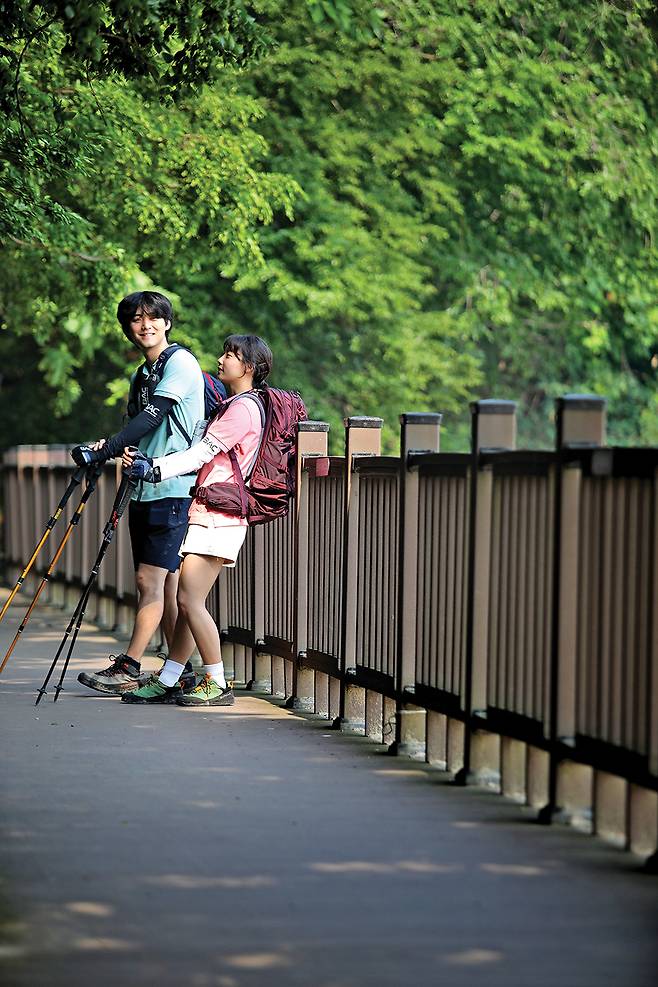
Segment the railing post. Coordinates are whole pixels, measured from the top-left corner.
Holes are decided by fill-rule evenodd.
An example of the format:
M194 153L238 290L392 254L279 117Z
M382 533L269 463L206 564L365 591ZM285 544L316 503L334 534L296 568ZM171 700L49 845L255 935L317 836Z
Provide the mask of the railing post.
M18 558L20 567L24 566L29 559L31 552L28 546L31 535L28 529L28 515L22 506L26 501L25 467L29 460L31 446L24 445L17 447L16 470L16 478L17 502L22 508L18 511L17 524L20 533L19 538L19 549ZM29 584L24 588L28 589Z
M649 714L648 761L649 772L658 777L658 469L654 472L653 511L654 516L652 554L653 591L649 667L649 673L651 686ZM658 874L658 810L655 793L640 789L631 788L631 822L630 845L633 850L635 845L641 847L645 843L653 849L645 864L646 871L653 874Z
M358 515L359 481L358 474L352 474L353 457L360 455L379 455L381 451L381 431L384 419L364 416L353 416L345 420L345 509L343 575L343 620L340 655L341 678L339 716L333 725L348 732L365 734L366 707L365 690L350 682L355 667L356 641L356 617L358 554Z
M233 642L228 640L228 618L229 604L227 570L221 570L217 586L217 623L220 634L221 648L221 653L225 666L227 678L235 679L235 651Z
M17 451L15 447L4 453L3 459L5 470L4 475L5 509L3 529L5 553L10 565L10 581L13 582L15 569L20 575L20 522L9 524L7 519L12 518L18 520L20 515L18 508L19 501L18 480L18 460Z
M514 450L516 446L516 401L485 399L471 403L471 444L472 460L470 486L469 586L468 599L466 666L464 689L464 702L465 724L463 742L463 766L454 779L460 784L466 784L472 771L498 772L499 758L498 739L492 735L472 730L472 721L475 716L486 726L488 671L488 644L493 476L491 468L479 469L479 453L484 450Z
M303 658L307 651L308 635L308 582L309 560L309 482L302 469L305 456L327 457L329 423L308 420L300 423L298 432L297 453L297 484L294 564L295 570L293 645L293 685L292 708L315 712L316 676L321 674L303 666Z
M569 394L556 400L556 449L560 455L555 470L555 490L552 642L548 734L550 745L548 788L548 802L538 815L541 822L550 822L558 809L558 803L568 813L589 812L591 805L591 768L565 761L561 769L556 744L573 745L576 731L576 666L578 615L580 513L582 482L582 472L578 459L569 459L568 450L604 446L606 439L606 399L595 395Z
M417 598L419 474L406 468L410 452L438 453L440 448L440 428L442 415L435 413L405 413L400 416L401 433L400 440L399 572L398 595L398 628L396 680L397 701L395 715L395 739L388 749L391 754L424 757L426 748L426 710L404 701L405 696L413 696L416 682Z
M575 734L577 607L579 576L578 568L582 472L579 463L563 457L560 464L560 483L556 505L559 521L559 541L556 565L558 572L558 584L555 598L558 618L556 625L557 667L559 673L555 682L557 703L555 728L558 739L570 742ZM556 443L558 451L604 445L606 426L606 403L604 398L584 395L567 395L556 400Z
M251 626L253 630L254 645L251 649L251 672L246 683L246 689L254 691L271 691L271 658L258 649L264 644L265 622L265 533L263 525L259 525L253 529L252 538L252 613Z
M606 398L595 395L569 394L556 400L556 444L558 449L596 447L604 446L606 441Z

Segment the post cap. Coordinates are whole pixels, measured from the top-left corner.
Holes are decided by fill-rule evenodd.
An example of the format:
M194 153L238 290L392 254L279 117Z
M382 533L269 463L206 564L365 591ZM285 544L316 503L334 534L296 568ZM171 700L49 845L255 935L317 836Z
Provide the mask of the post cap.
M421 424L433 424L431 425L441 424L443 415L440 413L415 413L404 413L399 416L399 420L402 425L410 424L414 425Z
M592 410L603 409L607 404L607 399L601 396L590 394L574 394L565 395L557 398L555 403L558 410L562 410L566 408L570 410Z
M351 416L344 419L344 426L347 428L362 428L381 429L383 426L383 419L378 417L358 416Z
M511 400L489 399L484 399L469 403L472 415L480 414L487 415L491 415L495 414L502 415L512 415L516 412L517 402Z
M298 430L301 432L328 432L330 428L329 423L311 420L305 420L298 423Z

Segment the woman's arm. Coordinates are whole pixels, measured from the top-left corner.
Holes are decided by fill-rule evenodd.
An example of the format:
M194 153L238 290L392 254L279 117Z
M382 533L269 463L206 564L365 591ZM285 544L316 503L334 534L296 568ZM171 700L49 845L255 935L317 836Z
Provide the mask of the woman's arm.
M159 480L163 480L183 474L196 473L204 465L209 462L219 453L228 451L223 444L214 436L207 434L202 440L186 450L154 459L153 464L154 469L159 471Z

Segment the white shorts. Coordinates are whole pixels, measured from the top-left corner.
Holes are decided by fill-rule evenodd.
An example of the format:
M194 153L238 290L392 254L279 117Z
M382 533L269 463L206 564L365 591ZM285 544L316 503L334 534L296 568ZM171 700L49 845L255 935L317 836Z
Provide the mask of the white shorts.
M234 525L215 527L209 527L190 523L178 554L183 557L187 554L192 554L212 556L224 559L226 567L234 567L241 547L245 539L248 529L246 525Z

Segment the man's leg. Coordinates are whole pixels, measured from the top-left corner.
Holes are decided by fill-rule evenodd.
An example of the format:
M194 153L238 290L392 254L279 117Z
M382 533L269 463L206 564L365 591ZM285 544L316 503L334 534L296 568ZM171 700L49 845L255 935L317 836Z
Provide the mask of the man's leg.
M139 664L151 639L156 632L163 618L165 599L165 583L169 574L167 569L148 564L142 563L138 567L136 573L136 580L138 599L138 604L133 632L125 654Z
M189 498L165 498L160 501L131 503L128 514L131 544L136 573L138 604L135 622L129 645L123 654L110 656L113 663L107 668L95 673L81 672L77 680L96 691L115 695L138 688L141 657L161 622L169 645L176 620L176 605L175 596L178 577L179 549L185 533ZM189 634L190 655L193 649L192 638ZM193 669L189 665L189 675L193 682Z

